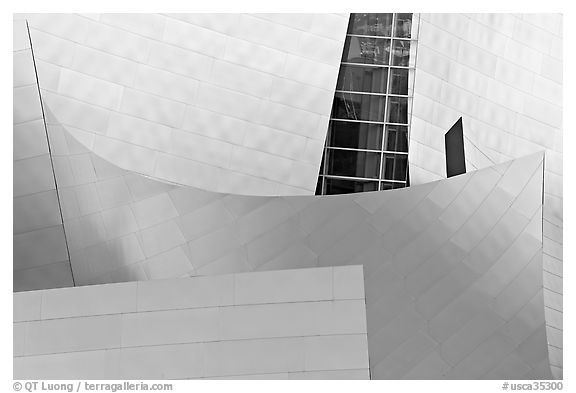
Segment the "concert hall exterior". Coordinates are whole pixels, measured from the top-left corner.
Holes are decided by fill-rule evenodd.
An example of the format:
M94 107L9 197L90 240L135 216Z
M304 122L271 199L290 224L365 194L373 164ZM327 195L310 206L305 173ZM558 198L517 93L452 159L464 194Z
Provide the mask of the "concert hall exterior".
M14 379L562 379L562 16L550 14L396 14L14 14L14 225Z

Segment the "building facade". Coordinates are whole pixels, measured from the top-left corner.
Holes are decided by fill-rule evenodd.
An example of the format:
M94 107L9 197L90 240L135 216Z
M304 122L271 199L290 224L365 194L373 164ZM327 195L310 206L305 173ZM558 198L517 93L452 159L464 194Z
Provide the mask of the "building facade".
M48 15L15 15L14 30L14 222L15 377L141 377L154 368L162 378L418 378L548 379L562 377L562 256L561 17L556 15L348 14ZM225 323L226 313L191 318L195 305L183 305L180 316L159 313L153 332L122 330L126 319L139 319L140 299L125 282L148 282L169 297L157 310L164 310L182 296L157 280L172 279L183 295L191 291L200 303L213 296L194 277L236 281L235 274L257 282L259 300L246 308L232 298L220 304L239 320L248 320L259 303L288 302L269 288L290 282L311 296L297 302L365 302L351 331L335 331L332 324L316 325L309 309L295 310L296 330L258 329L248 323L243 331L183 337L178 350L162 352L157 363L145 361L127 370L131 350L120 350L141 339L143 359L153 358L152 346L173 344L154 341L173 317L186 323ZM443 135L458 118L463 117L467 174L445 180ZM80 333L68 344L54 334L54 323L70 334L93 318L110 334L93 343ZM318 267L331 267L331 288L341 287L342 297L317 296ZM218 354L253 352L262 368L243 369ZM106 297L119 290L126 306L105 322ZM327 337L322 343L302 338L292 352L273 349L291 347L294 335ZM280 304L258 314L260 320L275 319L287 306ZM67 375L62 370L84 358L90 366ZM362 265L347 282L342 265ZM197 359L185 370L175 365L181 357ZM338 194L383 190L391 191L317 197L312 194ZM52 296L52 312L37 307ZM235 339L251 339L253 346L239 347ZM350 342L340 341L339 334L358 335ZM56 366L38 375L47 361ZM273 334L283 339L275 343L266 339Z

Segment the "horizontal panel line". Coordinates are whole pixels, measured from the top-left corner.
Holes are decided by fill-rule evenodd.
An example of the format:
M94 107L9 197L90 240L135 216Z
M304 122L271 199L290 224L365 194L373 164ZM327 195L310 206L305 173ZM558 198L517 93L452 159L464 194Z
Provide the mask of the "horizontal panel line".
M555 273L551 272L545 270L546 272L559 278L563 278L563 276L561 276Z
M35 118L27 120L20 122L13 122L13 126L16 126L28 123L33 122L40 120L43 120L42 116L40 113L40 117Z
M79 353L103 351L119 350L119 351L137 348L149 348L169 346L178 346L190 344L193 345L198 345L222 342L253 341L273 340L294 339L299 339L323 337L357 336L363 336L367 337L367 332L361 332L359 333L322 334L320 334L287 336L276 336L272 337L250 338L228 339L210 340L190 342L169 343L131 346L110 347L108 346L103 348L83 350L56 352L33 354L29 354L14 356L14 358L24 358L44 356Z
M43 153L30 156L25 156L27 157L21 158L13 159L13 163L16 163L25 161L30 159L34 159L45 156L49 156L50 154L47 149L47 151Z
M562 309L558 309L550 306L549 305L545 305L545 308L547 308L563 314L563 310Z
M149 310L124 311L103 313L99 314L77 315L58 317L21 320L15 323L39 322L61 320L70 320L86 318L111 316L118 315L132 315L158 313L174 311L199 310L242 307L246 306L249 307L267 305L265 306L273 305L323 303L324 304L342 301L343 302L363 302L365 298L364 297L354 298L333 298L305 300L299 301L283 301L273 302L251 303L237 303L209 305L203 305L178 308L165 308ZM137 282L130 281L122 283L126 285L130 284L134 284ZM215 277L213 276L196 276L199 277ZM69 262L67 261L62 261L56 263ZM110 284L98 284L101 285L112 285Z
M369 368L368 366L365 368L361 368L339 369L311 370L295 371L288 371L268 372L260 373L238 374L223 374L207 376L203 377L191 378L187 378L184 380L196 380L217 378L224 377L237 377L259 375L264 375L287 374L314 373L321 373L323 372L336 373L354 371L364 371L369 372Z
M14 54L19 53L21 53L25 51L31 51L31 47L30 46L23 49L15 50L13 50L13 52Z
M40 265L22 268L16 268L12 271L15 272L23 272L31 270L59 264L64 263L70 263L70 259L65 259L67 260L63 260ZM37 289L39 290L56 289L65 288L69 288L67 287L60 287L56 288L49 288ZM15 295L19 293L30 291L28 290L24 291L20 291L14 292L14 296ZM62 237L62 244L64 244L64 240ZM55 226L62 226L62 224L58 225ZM25 322L23 321L18 321L21 322ZM70 287L73 288L75 287Z
M563 293L559 292L558 292L555 290L548 287L543 286L544 289L558 295L561 295L563 298ZM556 310L556 311L560 311L561 312L560 310ZM554 308L550 307L548 308L552 308L552 309Z

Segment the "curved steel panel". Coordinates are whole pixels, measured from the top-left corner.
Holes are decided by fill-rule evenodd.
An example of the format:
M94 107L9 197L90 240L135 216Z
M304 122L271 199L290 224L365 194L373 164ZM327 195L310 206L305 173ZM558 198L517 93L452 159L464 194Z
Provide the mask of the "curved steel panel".
M192 188L161 183L111 165L86 148L61 126L49 126L61 189L73 269L78 285L112 282L304 267L362 264L365 272L370 365L372 378L478 378L535 379L550 378L542 296L542 199L543 157L541 153L445 180L393 191L330 196L256 197L213 193Z
M100 14L83 15L63 14L27 14L43 99L60 123L84 131L95 152L119 166L157 178L219 192L259 195L309 195L314 194L348 20L347 14Z
M443 134L459 117L463 117L467 168L475 170L546 149L546 159L544 197L544 247L545 301L547 313L555 315L549 320L550 350L555 376L562 378L562 242L563 221L562 160L563 154L562 139L562 66L563 18L561 14L544 13L526 14L441 14L421 14L415 82L409 156L411 184L419 184L445 177Z

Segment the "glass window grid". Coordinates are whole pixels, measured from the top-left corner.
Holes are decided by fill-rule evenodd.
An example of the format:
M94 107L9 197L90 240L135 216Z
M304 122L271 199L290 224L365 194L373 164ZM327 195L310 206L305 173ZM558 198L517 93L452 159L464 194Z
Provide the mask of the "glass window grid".
M403 41L410 41L410 46L415 45L415 38L395 37L397 13L393 13L391 36L384 35L380 36L366 35L347 33L346 36L372 38L386 38L391 39L388 64L375 64L355 63L342 61L341 64L363 67L375 67L388 69L386 93L377 93L337 90L335 92L360 94L391 97L408 97L408 120L407 124L387 122L358 120L350 119L340 119L331 117L329 121L341 121L378 124L383 124L382 131L383 132L381 150L345 148L334 146L328 146L330 136L328 136L326 142L322 159L322 165L323 169L318 177L321 184L321 195L326 193L324 178L331 178L354 181L354 180L378 182L378 190L383 190L383 184L390 183L397 183L406 186L406 181L402 181L382 178L382 172L384 159L386 154L408 155L408 152L392 151L385 149L386 138L385 133L386 125L399 125L408 127L408 136L410 133L410 126L411 86L408 86L408 95L402 95L389 93L392 87L392 74L391 69L395 68L413 70L414 66L408 66L392 65L392 60L394 40ZM380 153L380 179L338 176L325 174L328 167L327 163L328 151L331 149ZM386 98L384 112L386 121L388 106L388 100Z

